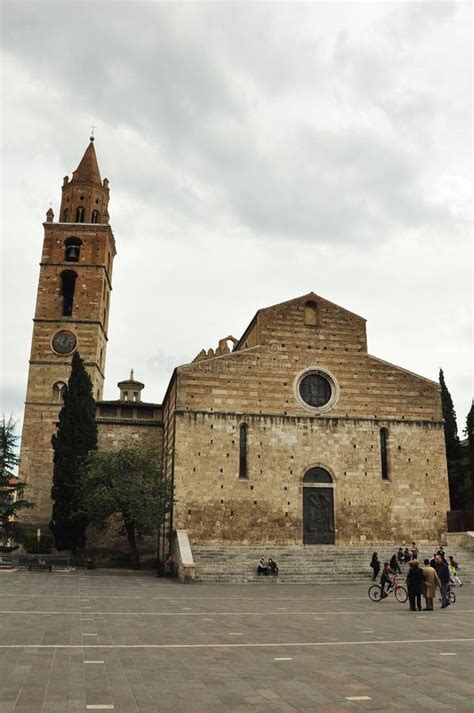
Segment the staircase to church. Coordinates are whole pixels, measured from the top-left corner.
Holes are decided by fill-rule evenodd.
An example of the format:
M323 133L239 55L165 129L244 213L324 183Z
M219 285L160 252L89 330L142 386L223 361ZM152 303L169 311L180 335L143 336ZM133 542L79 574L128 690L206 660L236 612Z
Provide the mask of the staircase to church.
M196 582L232 582L237 583L260 582L264 584L286 583L315 584L335 584L344 582L367 583L371 577L370 560L373 552L377 551L382 564L397 552L398 547L376 546L335 546L331 545L293 546L214 546L192 545L192 552L196 568ZM462 567L460 575L464 583L474 582L474 550L460 547L448 549L447 554L453 554ZM279 569L278 577L256 575L257 564L262 557L266 559L271 558L277 562ZM434 546L420 546L420 561L426 557L431 558L435 550ZM402 565L402 577L405 577L408 565Z

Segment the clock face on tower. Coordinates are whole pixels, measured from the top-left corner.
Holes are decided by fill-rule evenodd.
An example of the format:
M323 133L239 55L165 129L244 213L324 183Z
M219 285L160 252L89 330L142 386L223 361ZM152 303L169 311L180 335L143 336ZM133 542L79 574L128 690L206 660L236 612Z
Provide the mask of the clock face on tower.
M62 355L70 354L75 349L77 342L76 336L72 332L65 330L61 330L54 335L52 342L52 346L55 352Z

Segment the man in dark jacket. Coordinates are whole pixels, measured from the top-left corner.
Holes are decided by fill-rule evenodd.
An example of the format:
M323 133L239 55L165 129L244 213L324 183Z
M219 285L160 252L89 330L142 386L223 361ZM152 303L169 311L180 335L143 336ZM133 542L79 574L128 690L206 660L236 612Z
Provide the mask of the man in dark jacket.
M416 611L416 607L417 607L420 612L422 610L421 601L421 596L423 592L424 582L424 575L423 571L419 566L418 560L414 559L409 562L409 569L406 580L407 584L410 607L411 611ZM415 608L415 601L417 603Z
M448 590L450 578L449 566L448 565L441 554L437 554L435 557L435 563L434 567L441 583L441 608L445 608L449 605L448 596Z

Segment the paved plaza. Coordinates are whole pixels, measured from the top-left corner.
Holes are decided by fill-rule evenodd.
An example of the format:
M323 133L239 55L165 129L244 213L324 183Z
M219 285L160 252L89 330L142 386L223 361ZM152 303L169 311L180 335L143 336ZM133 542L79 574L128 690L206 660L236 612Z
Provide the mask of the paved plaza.
M184 585L147 575L101 571L63 572L0 572L0 713L61 713L108 710L118 713L289 713L319 711L330 713L367 710L421 712L473 710L474 586L467 585L457 590L458 602L442 611L414 613L392 599L376 604L367 599L367 585L343 586L280 585L269 580L247 585Z

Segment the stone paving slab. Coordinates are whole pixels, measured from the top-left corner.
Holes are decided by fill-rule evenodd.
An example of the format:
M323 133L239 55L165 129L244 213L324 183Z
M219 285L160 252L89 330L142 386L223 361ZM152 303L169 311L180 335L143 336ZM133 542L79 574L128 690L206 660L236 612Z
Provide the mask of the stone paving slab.
M270 588L256 584L200 584L187 586L148 575L99 571L85 572L14 572L0 578L0 713L72 713L107 709L119 713L280 713L358 711L470 711L474 709L474 586L467 585L457 590L458 602L445 610L416 613L392 599L376 604L367 599L367 585L336 586L284 585Z

